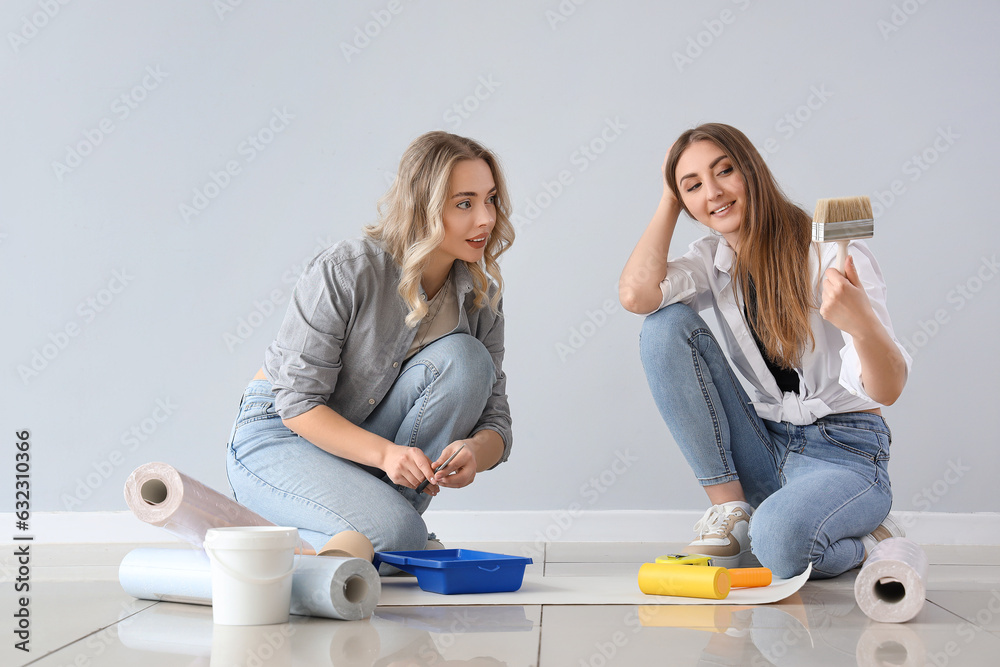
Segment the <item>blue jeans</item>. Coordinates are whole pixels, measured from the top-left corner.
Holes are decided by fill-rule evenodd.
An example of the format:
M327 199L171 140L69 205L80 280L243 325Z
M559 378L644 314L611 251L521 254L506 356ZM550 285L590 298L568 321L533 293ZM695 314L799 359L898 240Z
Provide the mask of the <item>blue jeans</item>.
M255 380L246 388L228 447L227 472L236 500L276 524L296 527L304 539L319 548L338 532L352 529L369 537L376 551L423 550L429 535L421 515L430 502L430 496L393 483L384 472L329 454L287 428L275 410L271 384L264 380ZM452 334L431 343L408 360L388 393L360 427L402 446L419 447L433 463L450 442L468 437L483 411L496 378L492 358L481 342L468 334Z
M829 415L805 426L760 419L707 324L685 304L673 304L645 318L640 339L640 354L653 397L663 418L701 485L706 486L739 480L754 511L750 523L751 548L758 560L780 578L800 575L812 561L814 578L834 577L858 565L865 556L860 537L874 530L888 514L892 499L887 467L891 434L883 418L875 414L859 412Z

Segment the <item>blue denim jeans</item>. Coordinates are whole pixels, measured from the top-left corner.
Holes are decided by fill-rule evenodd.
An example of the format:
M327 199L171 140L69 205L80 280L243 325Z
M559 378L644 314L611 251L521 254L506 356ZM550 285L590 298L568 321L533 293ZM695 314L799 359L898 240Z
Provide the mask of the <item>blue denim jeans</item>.
M376 551L423 550L429 535L421 515L430 502L430 496L392 483L384 472L329 454L287 428L275 410L271 384L264 380L255 380L246 388L228 447L227 472L236 500L276 524L296 527L304 539L319 548L340 531L355 530L369 537ZM449 443L469 436L482 413L495 381L495 366L483 343L468 334L451 334L428 345L407 361L391 389L361 427L403 446L419 447L434 462Z
M887 469L891 436L882 416L860 412L829 415L805 426L760 419L707 324L685 304L673 304L645 318L640 339L640 354L653 398L670 431L700 483L704 486L739 480L754 511L750 523L751 548L758 560L780 578L801 574L812 561L814 578L833 577L858 565L864 558L864 548L859 538L875 529L887 515L891 505L891 490Z

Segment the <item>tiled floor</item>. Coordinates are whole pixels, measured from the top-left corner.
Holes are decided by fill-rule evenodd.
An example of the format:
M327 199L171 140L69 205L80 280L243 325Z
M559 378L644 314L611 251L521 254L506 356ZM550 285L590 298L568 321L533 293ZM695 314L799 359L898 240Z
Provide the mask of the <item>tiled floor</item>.
M925 547L932 563L928 579L928 602L915 620L905 624L874 624L855 606L852 572L833 580L809 582L798 594L780 604L752 607L696 605L688 606L576 605L379 607L369 620L349 622L293 616L289 624L239 628L213 625L210 607L134 600L117 584L117 563L134 545L38 545L33 552L30 587L30 654L15 649L16 608L11 551L5 547L0 563L4 605L0 664L47 667L142 666L277 667L463 665L475 666L608 667L614 665L898 665L1000 665L1000 547ZM636 571L640 563L679 547L673 544L556 544L549 544L532 568L542 569L546 577L583 576ZM509 554L525 554L528 544L495 543L456 545Z

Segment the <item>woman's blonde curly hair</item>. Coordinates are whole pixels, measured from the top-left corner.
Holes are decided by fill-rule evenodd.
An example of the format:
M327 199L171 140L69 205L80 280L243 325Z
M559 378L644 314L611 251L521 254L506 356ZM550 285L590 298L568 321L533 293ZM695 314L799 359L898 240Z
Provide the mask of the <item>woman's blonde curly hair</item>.
M466 264L473 278L475 305L478 309L488 303L493 310L497 309L501 296L503 283L497 259L513 243L515 235L510 219L510 200L498 159L494 154L473 140L441 131L425 133L413 141L403 154L395 180L378 202L378 220L364 229L365 234L384 247L402 269L398 291L410 309L405 321L409 327L417 326L427 312L427 303L420 298L420 282L422 273L431 255L444 239L443 210L448 197L449 180L456 164L463 160L484 160L490 168L496 187L495 199L496 221L480 262ZM490 279L498 285L495 293L490 297Z

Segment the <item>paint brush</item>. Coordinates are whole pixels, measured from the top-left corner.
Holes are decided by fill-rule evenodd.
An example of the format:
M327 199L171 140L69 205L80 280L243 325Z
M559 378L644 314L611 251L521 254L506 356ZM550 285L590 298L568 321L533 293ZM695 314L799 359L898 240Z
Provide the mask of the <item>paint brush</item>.
M834 242L838 243L837 260L837 267L841 274L845 272L848 244L850 240L872 238L874 230L873 212L870 199L866 196L823 199L817 201L812 226L812 242Z

